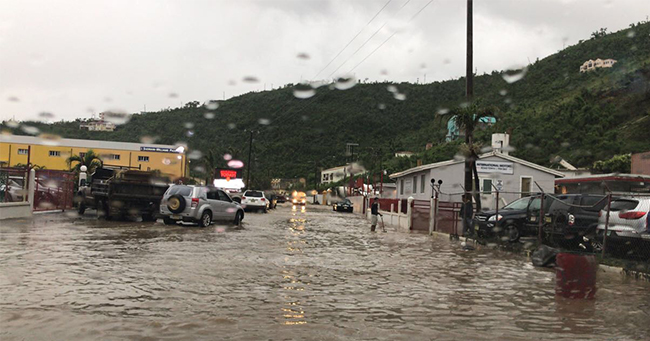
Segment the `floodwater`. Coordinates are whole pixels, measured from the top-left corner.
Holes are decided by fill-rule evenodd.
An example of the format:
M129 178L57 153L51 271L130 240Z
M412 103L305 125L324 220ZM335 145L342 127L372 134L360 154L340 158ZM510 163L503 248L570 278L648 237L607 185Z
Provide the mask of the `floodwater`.
M88 340L394 340L517 340L540 339L569 340L622 340L649 339L650 285L611 273L599 273L597 298L591 301L557 299L554 295L554 272L533 268L525 257L492 250L463 251L460 245L443 237L399 233L389 228L388 233L370 233L368 223L357 215L331 212L327 207L308 207L304 213L285 206L266 214L248 213L242 229L219 225L204 229L190 226L169 227L159 223L97 221L90 213L80 218L66 213L39 215L32 220L0 221L0 340Z

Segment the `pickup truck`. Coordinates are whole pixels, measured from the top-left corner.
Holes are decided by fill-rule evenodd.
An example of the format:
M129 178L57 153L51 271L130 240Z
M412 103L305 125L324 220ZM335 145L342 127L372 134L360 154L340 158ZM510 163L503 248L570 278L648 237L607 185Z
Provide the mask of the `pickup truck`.
M154 221L159 213L160 202L169 185L168 179L158 177L154 172L135 170L122 170L106 168L97 168L86 184L82 184L77 193L78 210L79 214L83 214L87 208L96 209L98 216L102 216L107 219L129 215L137 215L142 217L143 221Z

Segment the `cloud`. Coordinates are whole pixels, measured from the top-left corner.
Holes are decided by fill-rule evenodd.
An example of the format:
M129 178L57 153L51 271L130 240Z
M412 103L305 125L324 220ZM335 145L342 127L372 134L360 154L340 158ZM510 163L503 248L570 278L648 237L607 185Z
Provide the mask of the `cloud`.
M120 109L132 112L174 107L188 101L226 98L251 91L260 91L314 77L357 33L362 32L317 78L326 78L340 66L331 77L351 71L360 79L403 81L433 81L461 77L465 72L465 1L435 0L411 21L412 16L428 4L429 0L394 0L369 24L370 19L385 5L387 1L191 1L141 1L81 2L69 0L5 2L0 17L0 119L36 119L43 110L54 113L57 119L88 117L90 108L97 112L109 109ZM597 1L593 2L560 0L534 1L475 1L475 65L479 73L502 69L549 55L603 27L613 31L645 18L648 11L646 0ZM257 77L258 83L241 82L247 76ZM301 53L309 54L310 59L296 58ZM384 46L370 55L384 41ZM7 100L15 96L21 101Z

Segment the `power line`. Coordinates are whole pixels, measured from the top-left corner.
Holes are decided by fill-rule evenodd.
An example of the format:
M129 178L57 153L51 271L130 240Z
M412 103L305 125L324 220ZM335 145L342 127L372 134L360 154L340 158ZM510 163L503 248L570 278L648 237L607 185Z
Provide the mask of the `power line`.
M343 51L360 35L365 28L369 26L372 21L387 7L392 0L388 0L384 6L378 11L362 29L342 48L334 58L313 77L312 76L312 80L316 78L323 71L332 64L336 58L338 58Z
M366 60L374 54L380 48L394 36L395 36L397 32L395 32L385 40L374 50L362 60L351 69L348 73L351 73ZM416 17L434 1L435 0L430 0L427 4L422 7L419 11L414 14L408 22L412 21Z
M356 50L342 63L333 71L328 75L328 79L329 78L333 75L344 65L351 59L378 33L388 22L387 20L379 29L378 29ZM394 15L396 15L412 0L407 0L397 11Z

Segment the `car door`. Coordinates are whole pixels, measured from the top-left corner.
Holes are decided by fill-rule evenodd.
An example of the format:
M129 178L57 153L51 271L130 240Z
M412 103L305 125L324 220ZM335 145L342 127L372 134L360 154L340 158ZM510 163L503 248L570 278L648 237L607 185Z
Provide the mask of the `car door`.
M233 202L233 201L224 191L220 190L218 192L218 196L220 203L224 208L223 213L223 218L229 220L234 219L236 214L238 210L237 204Z
M524 220L522 223L524 227L524 231L523 235L531 236L537 234L538 232L541 204L541 196L537 196L532 199L529 203Z
M216 189L210 188L208 191L207 196L207 200L211 209L212 213L212 216L213 220L218 220L223 219L223 208L220 203L218 195L218 190Z

